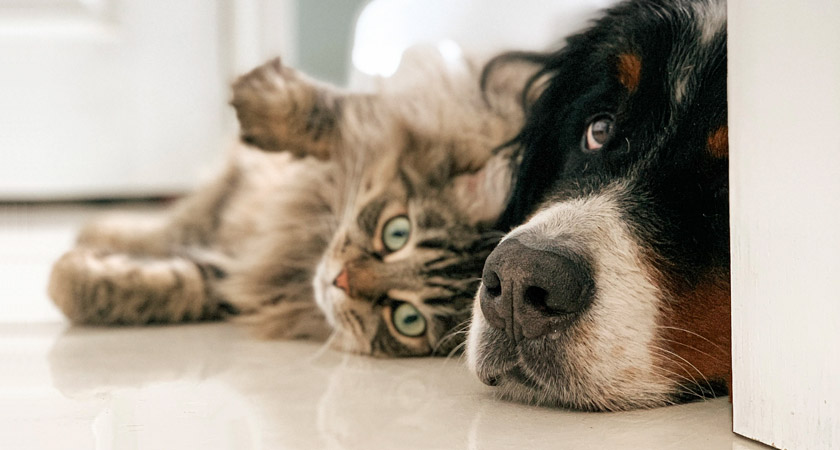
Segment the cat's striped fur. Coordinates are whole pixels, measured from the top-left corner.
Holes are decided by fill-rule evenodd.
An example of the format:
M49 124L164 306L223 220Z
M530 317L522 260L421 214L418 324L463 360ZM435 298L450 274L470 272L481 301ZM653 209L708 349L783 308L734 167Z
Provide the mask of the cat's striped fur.
M501 235L491 228L507 197L511 161L508 154L493 154L494 149L514 134L521 122L518 92L530 70L524 67L493 76L483 94L478 85L479 67L466 61L446 62L433 51L414 51L394 77L384 80L374 93L347 93L313 81L273 60L236 81L233 99L245 144L234 149L220 177L178 203L162 217L106 217L82 229L76 246L55 263L49 286L50 296L72 322L91 324L133 324L166 323L236 317L257 325L258 332L267 337L332 337L332 345L349 351L382 356L445 354L464 339L459 330L468 317L484 260ZM394 330L393 308L404 303L414 306L428 325L421 336L409 337ZM407 218L412 229L399 251L385 251L382 246L383 223L396 215Z

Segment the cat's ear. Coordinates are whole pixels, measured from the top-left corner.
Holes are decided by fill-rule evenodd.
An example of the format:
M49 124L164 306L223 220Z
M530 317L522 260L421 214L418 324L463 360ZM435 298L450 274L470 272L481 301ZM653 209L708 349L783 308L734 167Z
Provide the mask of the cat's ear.
M434 45L426 43L412 45L403 52L398 66L394 74L383 81L382 88L386 91L394 91L418 89L431 85L437 88L429 93L461 88L463 84L474 81L476 71L472 61L463 54L457 44L451 41L445 41Z
M274 58L237 79L232 85L233 95L230 103L235 109L240 125L242 141L266 151L289 151L300 157L310 155L322 160L329 159L339 140L339 120L345 96L334 87L312 80L293 69L283 66L279 58Z
M454 178L450 186L452 197L459 210L463 212L471 224L489 225L495 222L501 214L506 204L510 190L512 173L512 167L511 158L508 152L503 152L490 158L484 166L475 172L470 172L459 175Z

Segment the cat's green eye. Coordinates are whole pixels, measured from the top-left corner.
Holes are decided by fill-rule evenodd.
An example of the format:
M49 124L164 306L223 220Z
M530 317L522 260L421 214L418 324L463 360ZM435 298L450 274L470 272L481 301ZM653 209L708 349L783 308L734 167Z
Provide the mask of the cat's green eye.
M409 303L402 302L392 309L392 321L395 329L401 334L410 337L417 337L423 335L426 330L426 320L416 307Z
M405 246L409 239L411 229L411 225L407 216L401 215L390 219L386 222L382 230L382 242L384 246L388 251L393 252L398 250Z

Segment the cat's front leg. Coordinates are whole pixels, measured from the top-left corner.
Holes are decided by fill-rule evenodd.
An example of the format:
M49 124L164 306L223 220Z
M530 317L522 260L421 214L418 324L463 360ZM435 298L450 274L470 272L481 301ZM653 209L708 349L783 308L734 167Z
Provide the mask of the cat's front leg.
M212 267L206 267L182 256L156 257L124 253L114 253L103 250L84 247L78 247L68 252L54 264L48 287L49 294L57 306L72 322L82 324L113 324L136 325L155 323L170 323L213 319L217 319L235 311L225 302L214 296L213 284L218 272Z
M338 127L345 96L334 88L311 79L291 68L284 66L278 57L254 69L234 82L231 104L235 108L240 125L243 142L267 151L288 151L299 157L310 155L322 160L328 160L340 137Z

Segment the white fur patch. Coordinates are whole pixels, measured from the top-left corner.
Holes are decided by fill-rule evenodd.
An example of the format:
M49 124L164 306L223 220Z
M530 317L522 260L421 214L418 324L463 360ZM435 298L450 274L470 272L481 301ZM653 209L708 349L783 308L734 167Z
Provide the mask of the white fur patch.
M669 69L672 88L673 101L675 105L679 105L686 101L686 95L695 82L694 75L699 72L706 59L705 52L716 36L726 31L727 13L725 2L720 0L707 0L691 4L686 12L695 25L699 45L693 44L673 53Z
M727 12L726 3L722 1L712 0L707 2L699 2L691 5L696 15L696 22L699 34L701 45L708 45L718 33L725 31L727 20Z
M505 239L515 239L532 248L544 250L563 248L589 255L593 266L596 294L590 309L573 325L572 338L555 343L563 348L567 363L573 370L566 379L551 380L558 387L556 395L564 402L586 402L610 409L620 409L629 405L641 406L663 401L674 384L659 373L651 347L655 339L662 295L643 257L642 250L622 217L618 200L629 186L617 182L598 195L553 204L541 211L525 224L513 230ZM492 342L485 342L486 323L476 301L467 347L467 360L470 367L474 372L494 348Z
M470 371L477 374L478 370L479 356L487 353L488 349L481 347L484 340L483 332L487 327L481 309L479 295L480 289L476 294L469 331L468 331L466 348L465 352L466 362Z
M325 257L318 263L313 281L314 296L316 303L324 314L330 326L336 328L336 321L333 303L329 297L331 288L330 277L327 260L329 258Z
M680 104L684 99L688 84L691 73L688 73L681 76L675 81L673 90L673 94L676 104Z

